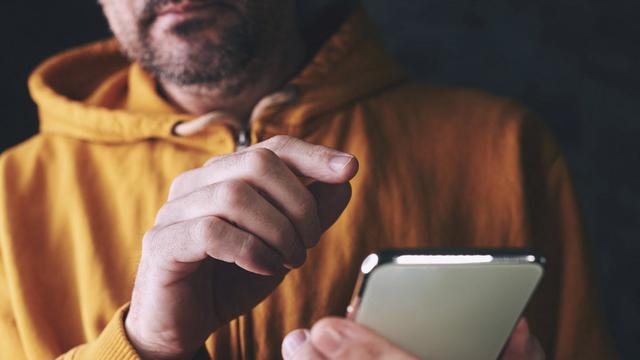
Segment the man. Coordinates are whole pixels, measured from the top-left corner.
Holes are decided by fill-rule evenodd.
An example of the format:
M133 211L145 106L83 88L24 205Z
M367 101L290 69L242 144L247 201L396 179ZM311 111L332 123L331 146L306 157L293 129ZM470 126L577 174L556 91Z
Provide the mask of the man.
M521 108L507 100L477 92L411 84L383 52L361 8L340 1L312 19L301 17L294 0L101 0L101 5L127 61L114 41L100 42L59 55L42 64L30 78L30 91L40 110L41 131L37 136L3 154L0 163L0 249L2 258L0 347L11 358L67 358L90 359L130 358L171 359L213 356L217 358L278 358L282 339L282 357L291 358L413 357L362 326L332 316L343 315L363 256L384 247L534 247L549 257L548 275L504 351L504 358L542 358L542 347L553 358L606 358L608 340L596 311L576 206L564 161L546 131Z

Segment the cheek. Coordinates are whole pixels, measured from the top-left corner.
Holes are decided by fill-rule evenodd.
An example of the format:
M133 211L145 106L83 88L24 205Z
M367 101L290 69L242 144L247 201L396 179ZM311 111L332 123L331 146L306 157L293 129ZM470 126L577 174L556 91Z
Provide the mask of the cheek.
M122 0L103 0L102 5L104 14L113 32L118 38L129 37L136 33L136 29L137 19L135 14L138 14L137 8L139 8L143 5L144 1Z

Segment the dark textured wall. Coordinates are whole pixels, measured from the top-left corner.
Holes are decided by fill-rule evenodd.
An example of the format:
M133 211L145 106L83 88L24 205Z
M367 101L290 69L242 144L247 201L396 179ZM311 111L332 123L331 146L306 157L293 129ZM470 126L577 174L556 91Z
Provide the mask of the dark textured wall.
M367 8L382 31L388 47L417 80L476 87L515 98L538 113L556 134L570 162L582 203L605 307L621 354L628 359L640 358L637 341L640 336L640 281L637 276L640 250L640 192L636 189L640 183L640 118L640 69L639 25L635 0L614 0L607 2L595 0L541 0L533 1L511 0L366 0ZM62 2L13 0L6 4L0 23L3 48L2 57L2 114L0 136L0 150L28 137L36 128L35 108L28 99L25 82L29 70L49 54L92 39L106 36L108 32L95 1L69 0Z
M637 2L618 0L607 2L593 0L569 1L544 0L532 1L510 0L457 0L453 1L419 0L404 1L370 0L366 4L382 30L388 47L416 78L427 81L476 87L515 98L532 109L543 118L556 135L570 162L582 204L591 241L606 312L610 319L621 354L626 358L640 358L640 351L635 343L640 336L640 259L640 137L640 46L640 23L637 19Z

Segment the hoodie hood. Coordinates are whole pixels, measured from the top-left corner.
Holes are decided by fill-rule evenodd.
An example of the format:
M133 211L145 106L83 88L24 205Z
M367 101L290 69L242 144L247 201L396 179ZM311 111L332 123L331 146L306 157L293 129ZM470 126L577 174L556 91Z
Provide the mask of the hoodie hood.
M190 146L202 147L198 140L206 141L205 136L191 136L187 139L183 136L176 135L173 130L177 124L193 120L194 116L178 112L162 99L156 90L156 82L136 64L132 64L120 53L116 40L110 39L71 50L50 58L37 68L29 79L29 87L32 97L39 109L41 132L72 137L91 142L120 143L134 142L152 138L174 141ZM364 9L360 6L324 44L301 72L285 86L296 88L298 95L292 102L271 107L262 112L252 127L277 129L295 136L302 136L313 121L342 107L373 95L404 81L405 75L396 64L385 52L373 26L366 15Z

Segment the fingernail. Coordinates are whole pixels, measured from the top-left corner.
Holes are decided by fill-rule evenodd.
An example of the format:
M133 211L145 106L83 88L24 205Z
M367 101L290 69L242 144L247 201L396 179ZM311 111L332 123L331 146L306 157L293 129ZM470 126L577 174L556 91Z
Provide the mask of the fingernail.
M329 165L332 170L336 172L341 172L344 168L353 158L353 156L345 155L339 155L332 157L330 160Z
M309 335L309 331L305 329L301 331L296 331L286 336L283 342L282 349L283 353L283 357L286 359L292 357L295 353L298 348L306 341Z
M325 354L334 354L338 353L342 342L343 337L339 332L334 329L330 327L325 327L321 333L319 333L317 339L314 340L314 344L318 347L322 349Z

